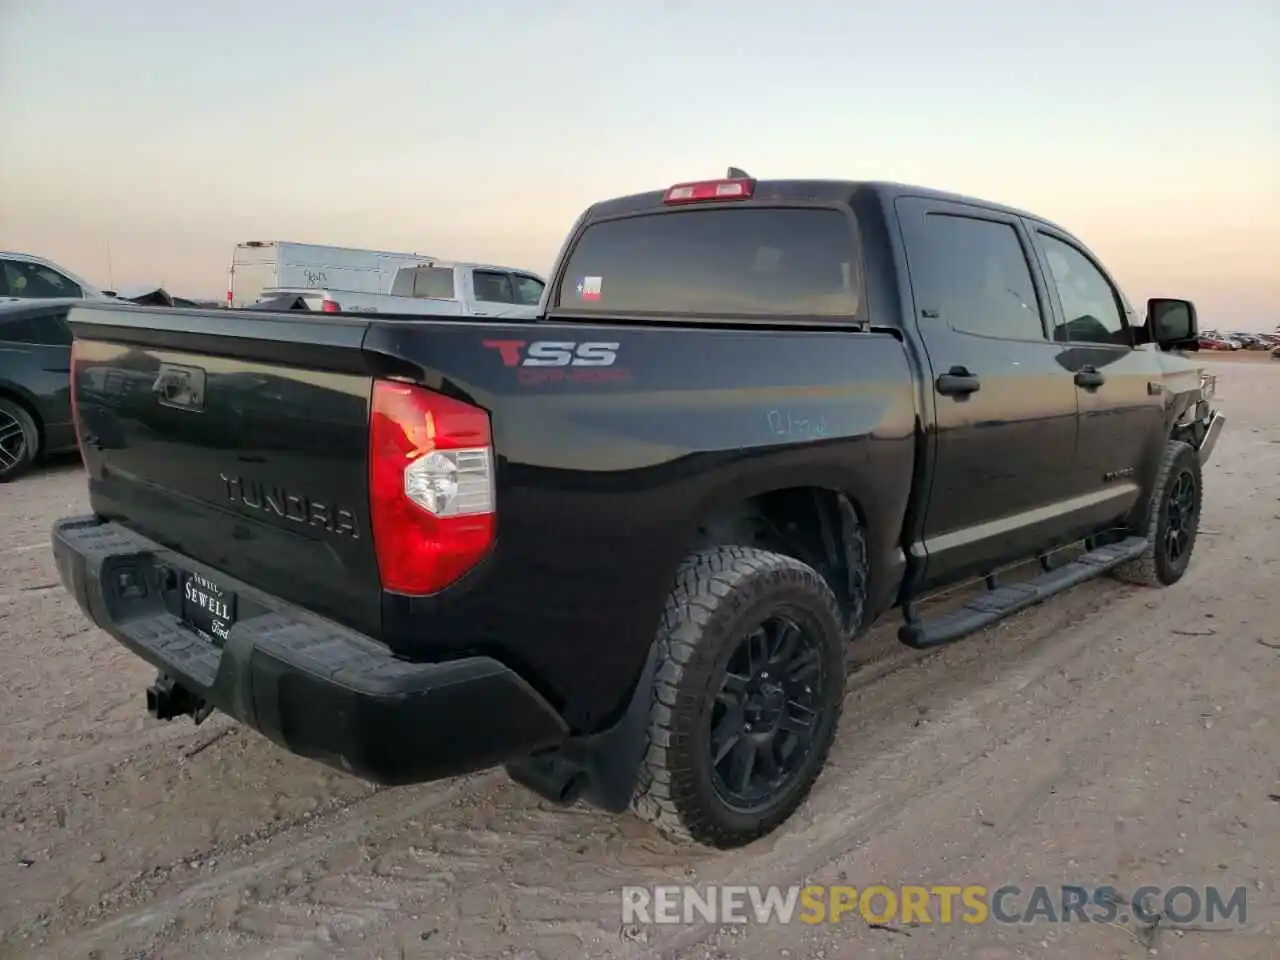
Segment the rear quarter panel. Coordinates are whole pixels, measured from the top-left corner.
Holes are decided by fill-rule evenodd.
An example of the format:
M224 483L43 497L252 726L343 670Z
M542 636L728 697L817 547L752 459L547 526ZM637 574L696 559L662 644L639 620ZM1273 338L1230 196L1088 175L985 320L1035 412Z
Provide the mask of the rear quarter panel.
M383 621L390 641L399 648L479 646L536 679L576 728L590 727L620 708L647 655L676 566L694 541L699 522L713 510L777 488L814 485L847 492L864 515L876 568L901 573L900 533L911 488L916 417L913 380L902 344L893 335L847 331L777 331L566 324L430 326L404 321L373 326L365 349L414 359L426 384L490 410L498 459L498 542L487 562L459 585L432 599L389 598ZM575 355L585 363L557 365Z

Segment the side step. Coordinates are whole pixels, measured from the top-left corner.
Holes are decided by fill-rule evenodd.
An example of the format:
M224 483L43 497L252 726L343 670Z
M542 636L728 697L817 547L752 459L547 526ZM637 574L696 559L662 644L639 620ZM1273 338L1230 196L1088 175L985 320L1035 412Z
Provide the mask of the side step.
M1148 540L1140 537L1129 537L1119 542L1095 549L1058 568L1046 571L1030 581L998 587L969 601L957 610L947 612L930 619L911 619L899 629L899 641L915 649L929 649L952 642L1102 574L1126 561L1140 557L1148 547Z

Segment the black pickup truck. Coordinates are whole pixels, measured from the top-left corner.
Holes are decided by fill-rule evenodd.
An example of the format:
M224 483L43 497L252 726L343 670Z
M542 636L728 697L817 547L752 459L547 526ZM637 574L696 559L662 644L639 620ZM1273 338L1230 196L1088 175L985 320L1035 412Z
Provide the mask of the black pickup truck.
M572 226L535 321L501 322L88 305L71 310L75 417L93 514L58 521L51 539L62 581L92 621L159 670L147 707L161 719L222 710L292 751L387 785L433 780L499 765L543 797L635 813L673 835L721 847L747 843L787 820L826 762L843 701L845 645L894 606L903 611L902 642L919 649L945 643L1101 573L1152 586L1174 584L1188 567L1201 508L1202 469L1224 421L1212 404L1213 383L1185 355L1198 344L1195 308L1185 300L1152 300L1139 318L1093 253L1067 231L1033 215L979 200L895 184L730 177L596 203ZM978 599L926 620L917 603L944 587L986 580ZM1038 573L1009 583L1008 570L1039 560Z

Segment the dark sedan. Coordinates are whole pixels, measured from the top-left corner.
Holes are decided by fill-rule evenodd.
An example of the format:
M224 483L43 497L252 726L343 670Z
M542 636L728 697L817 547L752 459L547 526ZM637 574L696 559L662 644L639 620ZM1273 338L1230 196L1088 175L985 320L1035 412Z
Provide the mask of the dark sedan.
M15 479L41 457L74 450L77 442L70 407L70 357L71 333L65 321L70 306L80 300L47 299L0 302L0 483Z

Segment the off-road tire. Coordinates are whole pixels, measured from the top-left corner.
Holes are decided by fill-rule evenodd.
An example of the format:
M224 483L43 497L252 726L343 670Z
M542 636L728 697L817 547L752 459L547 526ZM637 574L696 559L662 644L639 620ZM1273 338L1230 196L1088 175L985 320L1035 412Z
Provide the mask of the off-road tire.
M1139 557L1113 568L1112 577L1127 583L1156 587L1172 585L1181 579L1189 564L1197 537L1203 497L1202 470L1198 452L1187 443L1170 439L1166 444L1155 484L1134 532L1148 539L1148 549ZM1194 482L1194 508L1187 547L1180 559L1171 560L1165 547L1169 520L1169 494L1178 477L1189 472Z
M23 440L17 462L13 463L9 462L8 457L0 457L0 483L14 480L27 472L35 461L39 448L39 431L35 422L26 409L17 403L0 396L0 430L16 428L21 431Z
M809 794L826 761L842 710L844 687L844 634L841 609L830 586L813 568L791 557L751 547L725 546L696 551L681 564L657 634L658 664L646 747L631 805L632 812L673 839L723 848L738 847L768 833L790 817ZM708 728L722 670L746 634L779 610L800 621L816 641L822 669L812 745L790 784L764 807L746 814L723 801L713 786Z

